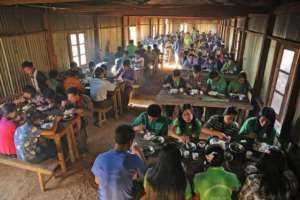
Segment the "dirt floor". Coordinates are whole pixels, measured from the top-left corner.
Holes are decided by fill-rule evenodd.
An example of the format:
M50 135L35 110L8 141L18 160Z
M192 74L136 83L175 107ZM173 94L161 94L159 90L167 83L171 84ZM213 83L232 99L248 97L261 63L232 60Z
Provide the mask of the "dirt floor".
M127 113L122 115L119 120L111 119L100 128L90 125L88 128L88 142L89 154L85 156L77 163L69 165L72 168L76 170L71 174L65 177L58 177L50 181L47 185L48 190L45 192L41 192L39 187L37 175L34 173L3 165L0 165L0 200L97 200L97 189L94 184L94 178L90 172L91 165L97 154L109 150L113 145L113 137L115 128L121 124L130 123L135 116L145 108L136 108L139 107L144 107L152 103L161 86L161 84L164 74L158 74L152 79L151 83L147 83L142 86L137 93L132 103L134 107L130 109Z

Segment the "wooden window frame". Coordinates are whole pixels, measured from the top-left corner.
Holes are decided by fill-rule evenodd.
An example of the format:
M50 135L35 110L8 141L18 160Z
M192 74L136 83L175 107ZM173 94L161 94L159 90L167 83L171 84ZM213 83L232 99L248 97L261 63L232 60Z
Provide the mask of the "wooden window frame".
M269 96L267 105L271 106L274 94L275 91L280 94L282 95L279 91L276 91L276 86L277 81L279 73L279 72L283 72L286 74L289 74L288 82L287 83L285 93L284 92L282 103L280 108L279 115L276 112L276 118L278 122L282 125L283 122L286 115L286 112L288 108L288 103L291 96L292 89L293 89L296 77L297 68L297 64L299 59L299 49L284 44L280 44L278 56L277 57L276 62L273 63L273 69L274 69L271 75L273 78L271 81L270 95ZM281 60L282 60L283 53L285 49L288 50L293 51L295 52L291 68L290 73L285 72L284 71L280 69ZM276 57L276 54L273 56Z
M74 32L68 33L68 40L67 40L68 42L70 62L74 61L73 58L77 56L73 56L72 46L74 46L76 45L72 45L71 39L71 35L74 34L76 35L77 44L76 44L78 51L78 55L79 63L77 63L78 65L78 67L83 67L87 65L87 47L86 32L82 31L77 31L79 32ZM83 34L84 36L84 43L79 43L79 34ZM84 55L86 56L86 62L85 64L81 64L81 56ZM80 49L80 45L81 45L84 44L85 49L85 53L83 54L82 55Z

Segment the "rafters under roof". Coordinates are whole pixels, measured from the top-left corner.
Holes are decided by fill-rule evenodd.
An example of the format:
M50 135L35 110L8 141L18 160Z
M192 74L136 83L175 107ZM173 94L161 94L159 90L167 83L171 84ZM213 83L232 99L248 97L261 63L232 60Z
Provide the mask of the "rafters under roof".
M278 0L0 0L0 6L6 5L7 6L18 5L38 8L47 9L57 12L70 13L96 13L100 15L107 15L122 16L126 15L137 16L183 16L206 17L213 17L218 18L238 16L245 16L250 13L269 13Z
M49 4L72 3L77 3L75 2L88 3L86 2L97 4L112 4L110 3L117 4L129 4L158 5L168 4L179 5L209 5L238 6L245 6L264 7L268 7L273 6L279 2L279 0L0 0L0 5L13 5L36 4Z

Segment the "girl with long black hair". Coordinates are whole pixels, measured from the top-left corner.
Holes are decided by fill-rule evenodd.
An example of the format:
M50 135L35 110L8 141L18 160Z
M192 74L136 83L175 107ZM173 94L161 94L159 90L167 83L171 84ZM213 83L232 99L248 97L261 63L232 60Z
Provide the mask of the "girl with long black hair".
M189 104L184 104L178 115L178 117L172 122L171 131L169 134L169 136L173 137L184 143L188 142L191 138L196 139L198 139L201 131L201 123L194 115L192 106Z
M181 156L180 152L174 144L168 144L164 147L163 147L159 154L159 159L157 163L153 167L148 170L145 176L144 182L144 186L146 193L145 200L176 200L191 199L192 195L191 188L184 171L183 167L181 163Z
M247 177L245 182L240 192L239 200L286 200L292 199L297 191L298 184L297 179L293 172L285 168L286 166L285 158L281 152L277 150L271 150L269 154L265 154L261 160L258 166L257 172L251 174Z

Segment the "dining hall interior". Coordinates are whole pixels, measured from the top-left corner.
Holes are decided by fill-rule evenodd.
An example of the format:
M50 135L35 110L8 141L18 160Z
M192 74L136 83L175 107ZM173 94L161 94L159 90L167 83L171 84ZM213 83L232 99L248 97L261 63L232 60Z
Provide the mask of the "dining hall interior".
M0 200L36 200L40 199L89 200L125 200L129 199L162 200L257 199L272 200L299 199L300 163L300 31L300 2L296 0L0 0Z

